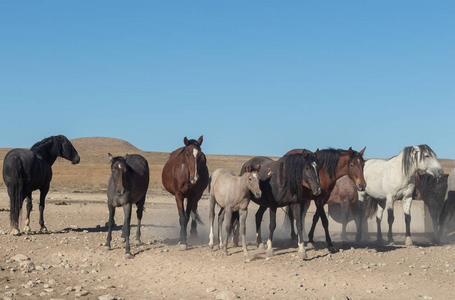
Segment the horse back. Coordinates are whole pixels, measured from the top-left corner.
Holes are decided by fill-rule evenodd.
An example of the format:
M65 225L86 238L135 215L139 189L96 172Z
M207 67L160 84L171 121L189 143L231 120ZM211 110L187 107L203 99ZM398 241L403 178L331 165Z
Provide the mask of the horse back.
M30 192L34 190L38 189L45 185L48 185L52 177L52 173L51 166L45 161L37 156L33 151L25 149L11 149L5 157L3 167L3 176L6 186L9 186L13 178L11 178L13 162L14 159L20 159L23 170L22 171L25 177L26 187L25 185L26 190Z

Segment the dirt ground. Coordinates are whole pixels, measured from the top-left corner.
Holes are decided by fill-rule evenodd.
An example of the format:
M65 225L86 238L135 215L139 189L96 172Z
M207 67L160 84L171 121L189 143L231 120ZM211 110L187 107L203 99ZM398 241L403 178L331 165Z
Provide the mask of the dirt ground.
M454 297L455 271L455 245L432 246L425 237L413 236L417 246L409 247L404 246L404 237L396 234L397 245L377 247L374 242L357 243L340 241L339 233L332 233L335 244L341 251L331 254L324 248L324 242L317 243L317 249L307 249L308 260L302 261L297 254L297 245L291 243L288 232L284 232L282 227L284 212L280 210L274 244L275 256L268 259L264 251L257 250L254 241L254 212L257 207L253 202L250 206L247 227L249 259L244 259L241 247L228 249L228 256L208 248L208 202L205 197L200 201L199 212L206 225L199 225L199 238L189 240L189 250L180 252L177 245L179 232L178 219L175 203L172 197L161 192L152 192L147 196L143 225L142 246L132 246L133 259L124 260L124 246L120 241L120 226L116 227L111 251L107 252L103 249L107 233L105 225L108 217L105 194L99 193L73 193L49 192L44 220L50 233L15 236L9 236L9 224L8 199L5 191L0 191L0 295L6 299L161 299L232 299L236 297L244 299L333 299L411 299L448 299ZM35 199L31 220L32 230L38 230L38 204ZM264 241L268 233L268 219L264 218L262 231ZM117 209L116 224L123 224L123 212ZM322 226L318 224L317 239L323 241ZM135 236L137 226L133 226L131 234ZM311 218L306 217L307 229ZM131 224L137 224L135 215ZM38 200L38 192L33 195Z

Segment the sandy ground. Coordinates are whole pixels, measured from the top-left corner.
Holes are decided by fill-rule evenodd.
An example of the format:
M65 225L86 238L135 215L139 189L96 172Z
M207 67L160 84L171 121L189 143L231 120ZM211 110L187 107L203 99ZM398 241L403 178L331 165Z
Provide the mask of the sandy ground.
M7 195L3 190L0 194L0 297L7 299L158 299L162 298L175 299L288 299L352 299L446 299L454 298L455 272L455 245L432 246L425 237L413 236L417 246L409 247L404 246L404 237L396 234L397 245L379 247L373 242L340 242L339 233L332 233L335 244L341 251L331 254L324 248L324 242L319 242L316 249L308 249L308 260L302 261L297 254L297 246L290 241L289 234L282 229L284 212L280 210L274 246L275 256L269 259L263 251L257 250L254 241L254 212L257 207L253 202L250 206L247 231L251 259L245 261L241 248L229 248L229 256L208 249L208 202L205 197L200 201L199 212L206 224L199 226L199 238L189 240L189 250L180 252L177 245L179 230L177 213L173 197L157 192L148 195L143 222L142 246L132 246L133 259L124 260L124 246L120 241L120 226L116 227L111 251L107 252L103 249L107 233L104 225L108 217L105 194L49 192L44 221L51 233L16 236L9 236L9 215ZM32 230L38 230L38 205L35 199L31 224ZM262 228L264 241L268 233L268 219L264 219ZM123 211L118 209L116 219L117 225L123 223ZM318 224L317 239L323 241L322 226ZM135 235L137 226L133 226L131 234ZM131 224L137 224L135 215ZM38 200L38 192L33 196Z

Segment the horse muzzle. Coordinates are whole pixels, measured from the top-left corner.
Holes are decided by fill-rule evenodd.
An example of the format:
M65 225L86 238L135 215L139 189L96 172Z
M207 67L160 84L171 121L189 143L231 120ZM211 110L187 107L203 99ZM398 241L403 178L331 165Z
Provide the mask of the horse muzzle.
M319 196L322 192L322 190L320 186L316 187L318 188L313 188L311 189L313 193L314 196Z
M260 191L256 192L253 193L256 199L260 199L262 196L262 192Z
M78 164L80 161L80 156L78 155L76 155L71 162L73 165L76 164Z
M190 182L191 184L195 184L197 182L198 178L197 176L190 176Z
M365 191L366 186L366 182L364 185L362 182L358 182L356 185L358 191Z
M117 189L117 195L119 196L123 196L124 195L126 191L125 188L120 188L122 189Z

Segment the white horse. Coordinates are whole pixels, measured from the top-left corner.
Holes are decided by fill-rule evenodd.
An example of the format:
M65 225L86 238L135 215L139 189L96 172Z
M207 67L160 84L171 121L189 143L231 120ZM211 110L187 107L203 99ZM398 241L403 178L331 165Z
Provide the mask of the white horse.
M366 161L364 169L364 177L367 183L365 192L359 192L359 201L363 202L368 194L370 203L376 211L377 231L377 237L378 243L383 243L381 228L381 222L384 209L386 209L388 214L388 243L393 245L394 241L392 234L392 225L394 220L393 207L395 201L401 199L405 218L406 228L406 240L405 242L408 246L413 244L410 234L410 225L411 217L410 213L412 196L415 186L415 176L418 170L424 171L436 177L441 177L444 172L433 150L427 145L405 147L397 156L388 160L378 159L371 159ZM361 236L361 223L362 217L359 217L359 221L357 224L357 233L356 240L360 242Z
M245 257L248 257L245 234L246 230L245 225L248 212L248 205L250 201L250 191L256 198L260 198L262 194L259 184L259 177L258 173L262 166L257 166L255 171L252 171L251 166L247 164L244 175L237 176L230 170L221 168L215 170L210 178L209 189L210 193L209 216L210 222L209 247L213 249L214 241L213 227L215 212L215 208L216 204L221 207L220 216L225 212L226 222L226 236L223 243L222 236L222 225L224 217L219 217L218 222L218 230L220 247L227 255L227 243L232 225L232 213L238 211L240 219L240 228L242 236L242 245Z

